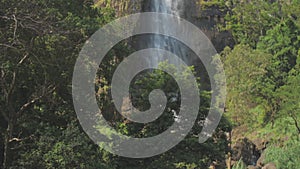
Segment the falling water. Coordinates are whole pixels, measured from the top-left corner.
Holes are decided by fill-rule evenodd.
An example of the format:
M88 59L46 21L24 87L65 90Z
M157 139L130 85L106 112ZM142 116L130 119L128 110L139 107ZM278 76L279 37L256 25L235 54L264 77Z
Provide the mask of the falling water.
M148 38L148 42L146 46L146 48L157 48L169 51L176 55L178 57L172 59L165 56L163 56L164 58L177 67L180 66L180 59L181 59L188 64L187 53L187 51L182 44L178 41L169 37L158 34L153 34ZM173 15L178 16L178 21L180 25L180 21L179 17L182 17L183 13L184 4L184 0L150 0L149 9L150 7L149 12L156 12L169 14ZM170 25L165 24L161 25L156 25L156 31L157 33L161 32L166 33L172 29L174 29L174 25ZM158 54L154 52L152 57L146 62L150 65L155 67L159 64L159 60L157 56ZM174 116L174 120L178 122L180 121L180 117L178 116L178 112L174 110L172 110ZM170 100L177 101L179 95L176 93L172 93L173 97ZM154 24L155 23L160 23L161 18L155 18ZM163 30L158 30L161 29Z
M178 66L179 62L179 58L186 62L187 62L187 54L184 49L182 44L181 44L177 41L175 39L157 34L154 35L150 36L150 37L146 46L148 48L152 47L167 50L178 56L177 61L177 63L171 63L177 66ZM149 9L150 7L149 12L156 12L170 14L174 15L179 17L183 15L184 1L185 0L150 0ZM157 32L159 32L158 28L159 29L163 29L162 32L167 32L174 27L171 26L173 25L168 25L164 24L166 25L157 25ZM153 65L158 65L158 59L154 56L148 60L148 64ZM156 18L157 22L158 21L162 18ZM165 58L169 60L171 59Z

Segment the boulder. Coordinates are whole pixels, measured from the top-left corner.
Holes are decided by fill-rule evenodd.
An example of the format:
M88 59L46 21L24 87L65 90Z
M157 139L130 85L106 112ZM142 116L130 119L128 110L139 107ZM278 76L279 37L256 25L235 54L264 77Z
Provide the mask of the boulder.
M269 163L267 164L263 167L261 168L264 169L276 169L276 165L273 163Z
M261 138L257 138L253 140L253 142L256 146L256 149L261 152L265 150L267 146L268 142L266 139Z
M247 166L247 169L261 169L259 168L261 167L251 165Z
M265 156L266 155L262 154L257 161L256 165L260 167L263 167L264 165Z

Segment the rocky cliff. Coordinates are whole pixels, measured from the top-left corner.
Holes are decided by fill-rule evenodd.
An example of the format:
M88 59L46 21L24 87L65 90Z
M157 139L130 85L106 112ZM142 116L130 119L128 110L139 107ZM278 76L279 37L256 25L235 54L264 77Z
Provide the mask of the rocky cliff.
M142 1L144 0L94 0L96 6L103 7L111 7L116 10L116 14L118 17L134 13L140 12L141 10L141 5L143 4Z
M214 44L217 51L221 51L226 46L232 46L232 40L230 34L227 32L219 32L217 29L217 24L224 22L223 18L224 18L225 13L220 10L214 6L207 8L204 11L199 0L185 0L183 6L184 4L184 9L182 12L181 17L189 21L201 29ZM119 17L134 13L141 12L145 12L149 11L150 7L149 5L152 0L95 0L96 6L109 6L115 9L117 17Z

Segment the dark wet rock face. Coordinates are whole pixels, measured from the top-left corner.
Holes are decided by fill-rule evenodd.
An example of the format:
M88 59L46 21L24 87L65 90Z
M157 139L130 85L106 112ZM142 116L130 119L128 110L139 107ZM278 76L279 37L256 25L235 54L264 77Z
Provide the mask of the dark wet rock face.
M201 29L206 36L211 40L215 47L218 52L221 52L225 46L233 46L233 38L229 32L218 32L216 29L218 23L224 22L224 19L226 12L219 10L218 7L211 7L208 9L203 10L200 3L199 5L199 0L180 0L180 5L176 7L175 4L173 8L179 8L180 17L181 17L189 21ZM95 0L98 6L109 6L113 7L116 11L117 17L125 16L131 14L141 12L153 12L153 3L159 0L117 0L105 1ZM163 5L165 1L159 1ZM177 1L179 0L174 0L174 2Z
M247 165L251 165L256 166L256 162L259 157L260 157L260 153L257 151L256 146L256 145L248 139L247 138L243 138L243 139L238 140L236 144L233 146L232 151L232 160L237 161L238 161L241 159Z
M263 154L262 154L257 161L257 166L262 167L264 166L265 155Z
M232 42L234 42L230 33L225 31L223 32L219 32L216 30L217 24L219 24L224 21L224 18L226 13L221 11L216 7L211 7L208 9L203 10L198 0L181 0L182 3L177 7L180 11L179 12L180 17L181 17L187 20L195 25L202 30L203 33L211 40L215 47L218 52L222 51L223 50L225 46L233 46ZM155 0L144 0L142 1L141 10L143 12L152 12L152 5Z
M231 164L230 162L231 167L235 165L239 161L241 160L244 165L247 166L247 169L276 169L276 165L273 163L265 163L265 157L264 150L266 149L268 141L264 139L256 139L252 141L247 138L241 138L236 141L236 142L232 147L231 152L232 150L231 159Z

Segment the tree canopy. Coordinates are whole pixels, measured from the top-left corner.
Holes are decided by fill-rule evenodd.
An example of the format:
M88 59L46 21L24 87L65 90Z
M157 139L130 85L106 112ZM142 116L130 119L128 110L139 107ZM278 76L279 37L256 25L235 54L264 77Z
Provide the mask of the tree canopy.
M100 1L94 4L93 0L0 0L0 145L0 161L3 169L14 168L47 168L119 169L123 168L134 169L144 168L151 169L161 168L166 169L190 169L207 168L211 165L225 166L226 159L231 153L230 147L231 141L228 135L234 129L242 126L248 129L248 133L240 133L255 138L267 138L269 144L266 151L266 161L275 163L279 168L297 168L300 157L296 150L300 144L300 16L300 0L250 0L196 0L201 9L218 9L223 16L214 31L227 31L233 38L233 48L225 47L220 54L226 72L227 93L225 113L217 129L210 139L202 145L198 143L198 134L201 130L210 105L211 89L201 90L199 94L201 101L199 113L195 125L185 139L172 149L160 155L143 159L131 159L114 155L103 149L93 142L82 129L75 113L72 98L72 75L75 62L82 47L88 38L102 26L116 19L120 9L111 4L111 1ZM158 88L164 91L168 99L167 107L161 117L154 122L144 124L134 123L122 117L115 107L111 95L112 76L118 65L130 54L134 52L134 43L127 39L113 47L99 66L95 82L95 94L98 100L98 105L106 119L112 127L122 134L138 138L154 136L164 131L177 119L181 98L178 86L173 78L165 72L157 70L148 70L138 74L132 82L130 89L132 104L140 110L148 110L150 105L148 98L151 91ZM175 72L178 77L188 86L187 71L192 71L197 77L204 69L191 66L185 71L176 72L176 66L162 62L160 66ZM197 82L198 87L207 86L198 77ZM121 1L128 5L129 1ZM237 163L239 167L244 165Z

